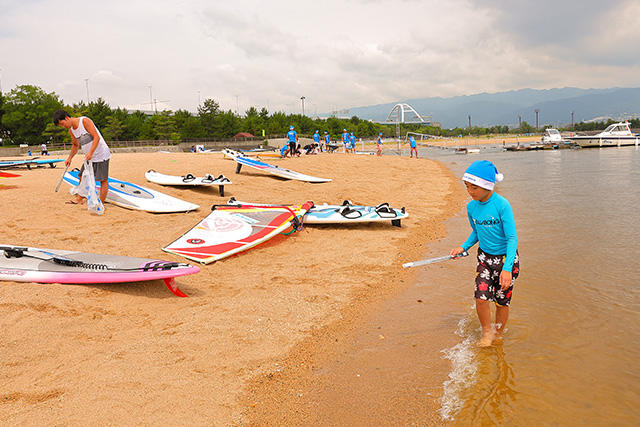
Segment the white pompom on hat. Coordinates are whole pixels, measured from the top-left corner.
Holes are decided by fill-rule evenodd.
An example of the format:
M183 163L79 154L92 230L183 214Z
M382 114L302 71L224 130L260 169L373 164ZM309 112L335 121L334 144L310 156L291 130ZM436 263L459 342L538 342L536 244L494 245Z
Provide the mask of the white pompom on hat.
M504 178L503 174L499 173L496 167L492 162L485 160L480 160L472 163L465 172L462 179L465 181L488 190L493 190L496 182L501 182Z

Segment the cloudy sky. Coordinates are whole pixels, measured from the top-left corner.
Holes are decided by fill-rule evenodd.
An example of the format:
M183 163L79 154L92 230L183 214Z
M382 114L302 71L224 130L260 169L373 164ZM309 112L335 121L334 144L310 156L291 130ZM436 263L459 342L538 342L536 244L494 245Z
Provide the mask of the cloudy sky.
M606 3L593 0L390 0L281 0L105 1L0 0L0 84L4 93L21 84L32 84L59 95L68 105L84 99L102 97L112 106L149 108L150 98L174 110L180 108L195 111L200 100L215 98L224 109L244 111L250 106L267 107L270 111L301 112L301 96L305 96L305 112L310 114L421 97L465 95L525 88L541 89L568 86L585 88L640 87L640 0L611 0Z

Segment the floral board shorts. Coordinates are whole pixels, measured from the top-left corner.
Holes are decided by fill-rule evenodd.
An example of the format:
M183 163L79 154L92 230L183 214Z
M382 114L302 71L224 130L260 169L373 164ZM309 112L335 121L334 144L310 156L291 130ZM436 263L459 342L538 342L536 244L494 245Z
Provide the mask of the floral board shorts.
M499 279L505 259L505 255L492 255L485 252L478 248L477 262L477 273L475 281L475 298L494 302L499 305L504 306L509 306L512 296L514 280L518 277L520 269L519 262L519 254L516 253L512 271L512 281L511 285L507 290L503 291L500 286Z

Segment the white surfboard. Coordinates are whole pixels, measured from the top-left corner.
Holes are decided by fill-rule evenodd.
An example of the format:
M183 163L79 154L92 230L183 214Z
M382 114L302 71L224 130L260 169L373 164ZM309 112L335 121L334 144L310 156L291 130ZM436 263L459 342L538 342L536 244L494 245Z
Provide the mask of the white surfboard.
M303 224L334 224L357 223L374 222L391 221L392 225L399 226L401 221L409 216L404 207L400 209L391 208L388 203L382 203L376 206L370 206L354 205L350 201L346 201L341 205L337 205L323 204L315 205L307 211L303 219ZM264 204L243 202L237 201L233 197L226 203L233 205L275 206L291 206L289 205L282 205Z
M192 174L187 174L183 176L166 175L152 169L145 172L145 178L149 181L160 185L173 186L208 186L219 185L220 195L224 197L224 185L229 185L233 183L222 174L217 177L208 174L203 177L197 177Z
M239 173L242 166L243 165L267 172L282 178L309 182L314 183L319 183L330 182L332 179L311 176L277 166L272 165L247 157L242 153L228 149L224 149L222 154L236 161L238 165L235 173Z
M156 213L188 212L198 209L199 205L188 202L154 190L131 183L113 178L108 178L109 189L106 200L111 203L128 209L141 210ZM65 173L63 177L64 181L73 186L79 185L78 169ZM100 183L96 182L97 188L100 188Z

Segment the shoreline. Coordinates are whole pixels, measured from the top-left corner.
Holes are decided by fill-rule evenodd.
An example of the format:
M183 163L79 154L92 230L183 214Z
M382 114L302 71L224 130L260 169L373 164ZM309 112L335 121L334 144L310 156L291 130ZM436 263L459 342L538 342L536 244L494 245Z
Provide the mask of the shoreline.
M23 176L9 182L19 188L3 191L2 215L7 227L4 243L58 249L76 248L84 251L185 261L159 249L189 229L206 214L211 204L225 203L231 195L241 200L271 203L313 201L339 204L343 200L372 205L388 201L393 208L405 206L410 214L399 229L388 224L307 227L290 237L278 236L266 244L202 268L200 273L178 279L177 284L191 298L177 299L158 282L103 285L73 286L2 282L0 286L1 327L6 331L1 362L11 368L0 376L4 385L0 394L0 418L12 419L15 423L36 424L52 420L64 424L119 423L132 417L151 423L231 424L252 422L250 394L259 378L289 371L280 363L310 340L333 336L326 326L347 333L361 312L375 311L379 303L415 281L415 271L401 271L401 261L421 258L426 253L425 242L442 237L444 220L457 212L450 200L463 194L452 174L442 163L427 159L326 154L277 161L279 166L314 175L334 178L329 184L313 184L282 180L248 168L235 175L235 163L216 154L194 155L187 153L115 153L109 174L201 205L200 210L186 214L153 215L145 212L129 211L107 203L104 217L91 216L82 206L64 205L69 187L65 184L57 194L53 190L64 168L43 168L15 171ZM220 197L216 190L192 190L158 186L144 181L144 171L150 168L169 174L225 174L234 183L225 187L225 197Z
M429 373L429 385L422 384L416 388L431 390L427 395L421 395L415 390L404 395L386 410L375 406L368 398L383 399L385 395L394 394L395 381L386 379L381 385L376 377L365 386L360 378L353 385L351 376L355 371L358 378L371 374L378 374L379 365L392 365L397 360L375 360L355 353L373 351L368 345L378 340L384 340L385 326L372 327L372 320L392 301L399 298L419 282L420 269L403 269L400 264L410 259L421 259L429 252L428 248L448 235L447 223L460 212L466 199L464 191L456 185L458 179L449 171L451 178L445 211L421 226L399 251L397 264L390 266L377 283L365 290L358 290L353 296L353 302L342 310L339 319L321 328L312 330L310 335L294 346L287 356L276 363L277 369L259 376L252 381L241 399L248 425L333 425L338 422L347 425L372 425L376 423L407 423L424 422L434 426L442 422L437 415L440 388L448 370L448 363L439 358L441 347L427 344L431 359L437 359L447 366L438 374ZM358 365L354 372L348 370L363 361L369 366ZM383 283L398 282L395 286L385 287ZM433 341L442 342L451 337L447 336ZM416 250L419 244L425 244L422 251ZM365 388L366 397L358 396Z

